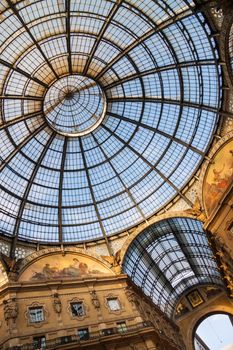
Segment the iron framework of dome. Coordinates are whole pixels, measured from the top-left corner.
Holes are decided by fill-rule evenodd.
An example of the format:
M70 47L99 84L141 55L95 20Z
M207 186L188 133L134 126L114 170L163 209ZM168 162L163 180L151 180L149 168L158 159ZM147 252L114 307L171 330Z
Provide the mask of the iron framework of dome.
M208 23L192 1L180 0L137 1L75 0L16 1L2 0L0 6L0 94L1 112L0 137L1 147L0 160L1 214L0 229L3 234L17 239L39 242L78 242L103 238L128 229L145 220L162 208L175 196L180 195L190 203L181 192L201 163L207 151L216 127L221 100L221 70L218 64L218 51Z

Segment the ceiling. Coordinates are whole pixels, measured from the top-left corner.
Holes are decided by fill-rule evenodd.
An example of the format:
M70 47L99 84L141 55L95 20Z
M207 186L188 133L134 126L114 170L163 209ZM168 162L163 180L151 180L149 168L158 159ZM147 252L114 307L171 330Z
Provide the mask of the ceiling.
M197 12L193 1L179 0L138 1L74 0L15 1L3 0L0 5L0 188L0 231L4 235L27 241L56 243L89 241L108 237L133 227L153 215L178 195L199 167L210 145L218 120L218 112L221 105L221 70L218 64L218 50L210 28L202 14Z
M208 284L219 286L223 286L223 281L212 250L209 244L206 232L204 230L200 221L187 218L182 218L178 217L164 220L154 224L142 231L132 242L126 252L122 266L123 272L127 273L135 284L141 288L146 295L150 297L155 304L166 314L170 317L172 316L179 299L186 293L195 286Z

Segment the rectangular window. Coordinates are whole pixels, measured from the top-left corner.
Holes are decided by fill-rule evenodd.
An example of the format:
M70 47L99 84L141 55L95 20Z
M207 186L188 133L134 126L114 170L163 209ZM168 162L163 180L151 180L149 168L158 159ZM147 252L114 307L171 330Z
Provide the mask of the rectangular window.
M121 308L118 298L114 297L116 298L108 298L107 301L108 306L110 310L115 311L117 311L121 309Z
M75 316L81 316L85 315L85 312L84 307L82 302L75 302L70 304L71 308L72 315Z
M42 336L38 337L34 337L33 340L33 349L37 350L40 349L45 349L46 347L46 340L45 336Z
M89 332L88 328L84 328L82 329L78 329L78 335L81 341L82 340L88 340L89 338Z
M123 321L121 322L117 322L117 327L118 333L122 333L127 332L127 327L125 322Z
M44 314L43 307L31 307L33 308L29 308L29 317L30 323L36 323L44 321Z

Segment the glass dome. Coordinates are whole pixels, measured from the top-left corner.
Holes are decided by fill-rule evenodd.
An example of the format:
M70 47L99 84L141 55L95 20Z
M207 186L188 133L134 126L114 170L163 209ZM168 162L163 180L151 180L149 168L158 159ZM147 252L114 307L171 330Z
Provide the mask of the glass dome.
M44 109L43 109L45 117L53 129L62 135L72 137L83 136L89 133L99 126L105 116L106 108L106 99L104 93L95 81L89 78L78 75L72 75L70 76L64 77L56 81L48 90L44 99Z
M28 0L22 1L2 0L0 6L0 81L1 87L0 140L0 183L1 189L0 206L1 210L0 231L5 235L28 241L57 243L76 242L100 239L124 231L147 219L162 208L177 195L182 195L181 191L200 165L208 149L216 126L221 100L221 70L218 64L218 52L209 26L202 14L197 12L193 2L185 0L108 1L104 0L46 0L42 1Z

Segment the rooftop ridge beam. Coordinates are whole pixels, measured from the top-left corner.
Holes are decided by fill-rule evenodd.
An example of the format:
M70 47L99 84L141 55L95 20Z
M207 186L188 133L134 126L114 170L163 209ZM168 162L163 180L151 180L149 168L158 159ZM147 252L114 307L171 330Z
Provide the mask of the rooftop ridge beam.
M153 74L175 69L202 66L216 65L216 63L212 60L202 60L198 61L193 61L181 62L163 66L164 67L157 67L149 69L139 73L135 73L129 76L127 76L116 81L108 85L104 86L104 89L107 90L118 85L135 79Z
M159 32L173 24L174 24L174 22L188 17L192 15L190 8L183 12L176 15L172 17L158 25L154 28L150 30L132 43L124 50L120 53L104 68L101 71L96 77L97 81L98 80L104 75L104 73L108 70L117 62L134 48L148 39L155 34Z
M92 135L95 141L101 150L106 160L107 160L111 167L117 177L121 183L125 190L129 196L131 200L134 204L141 217L143 218L146 223L147 221L147 220L139 205L137 203L129 189L130 188L127 188L116 169L112 163L110 159L109 162L108 159L106 152L103 149L101 145L98 141L94 134Z
M32 80L40 85L45 86L43 87L48 88L48 85L39 79L26 72L20 68L18 67L14 64L12 64L2 59L0 59L0 64L1 64L10 69L11 69L24 76L31 80Z
M107 29L116 13L123 2L125 0L116 0L116 2L115 4L111 10L108 17L102 27L99 34L97 39L96 39L94 44L89 55L87 60L83 71L83 75L86 75L89 68L91 62L100 43Z
M69 74L72 75L72 70L73 72L72 65L71 48L71 39L70 22L71 22L70 15L70 4L71 0L66 0L65 4L66 16L66 33L67 47L67 51L68 57L67 55L68 63Z
M33 132L20 143L15 147L14 151L10 153L6 159L2 160L2 164L0 166L0 172L3 171L3 170L14 157L22 148L42 130L44 129L47 124L45 121L39 128L34 130L34 132Z
M36 96L24 95L0 95L0 100L6 100L10 99L17 100L26 100L39 101L43 101L43 97Z
M127 97L111 98L107 98L108 102L146 102L157 103L157 102L183 106L206 110L207 111L218 113L218 108L216 107L212 107L207 105L194 103L194 102L175 100L165 98L155 97L144 97L146 98L139 96L141 97Z
M113 251L111 247L103 225L102 221L98 208L95 197L90 177L86 160L85 153L83 147L82 140L83 139L79 138L79 143L82 156L85 169L86 176L87 178L88 184L90 191L93 203L96 213L101 230L102 233L105 240L109 255L114 255Z
M64 140L63 151L62 155L61 168L59 182L59 186L58 205L58 217L59 235L59 242L62 243L63 241L63 235L62 216L62 202L63 190L62 192L63 186L64 172L66 156L67 153L68 139L66 136Z
M0 124L0 130L6 129L7 128L20 122L25 121L29 119L34 118L41 115L41 117L43 112L40 109L40 111L32 113L27 114L8 121L3 123L4 124Z
M144 157L129 144L119 136L116 134L114 134L115 137L128 148L138 157L142 160L152 169L166 182L176 191L176 193L180 195L191 208L193 204L175 185L160 171L149 161ZM113 134L113 132L105 125L103 125L101 126L111 134Z
M159 134L170 139L171 140L176 142L186 147L203 156L206 154L190 144L186 143L186 142L179 139L165 132L153 127L138 121L125 117L118 115L114 113L108 112L107 114L116 118L133 124L151 131Z

